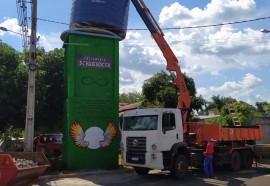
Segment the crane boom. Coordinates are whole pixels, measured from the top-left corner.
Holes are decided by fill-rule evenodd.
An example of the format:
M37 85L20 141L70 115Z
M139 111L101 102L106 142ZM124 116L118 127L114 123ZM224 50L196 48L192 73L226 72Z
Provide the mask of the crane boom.
M177 108L181 108L183 117L184 122L186 122L188 118L188 113L191 103L191 98L185 82L184 76L181 71L178 61L175 55L165 39L162 30L159 26L152 14L145 4L143 0L131 0L137 11L147 27L158 46L163 54L164 58L166 59L167 63L166 69L170 71L172 71L176 73L176 77L175 82L180 94L179 93Z

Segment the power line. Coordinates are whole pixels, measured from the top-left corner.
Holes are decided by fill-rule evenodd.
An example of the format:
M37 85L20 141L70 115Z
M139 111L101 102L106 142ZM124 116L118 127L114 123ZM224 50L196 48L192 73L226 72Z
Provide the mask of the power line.
M238 21L225 23L213 24L208 25L194 26L183 27L175 28L164 28L164 30L180 29L190 29L199 28L212 27L221 26L228 25L239 24L244 23L257 21L261 20L270 19L270 17L264 17L260 18L252 19L248 20Z
M172 44L170 45L173 47L183 47L200 46L216 46L214 47L221 46L229 46L233 45L234 46L238 46L250 44L269 44L269 41L235 41L234 42L230 42L230 44L229 44L225 42L210 43L204 42L197 42L187 43L175 42ZM123 46L128 47L135 47L140 45L146 47L158 47L154 44L146 44L143 42L136 42L134 43L123 43Z
M188 43L181 41L168 41L169 44L174 47L178 47L195 46L230 46L232 45L237 46L249 44L253 43L256 44L267 44L270 42L267 40L262 40L258 38L259 39L250 39L252 40L246 39L242 39L230 40L230 42L228 43L224 40L210 40L216 42L211 42L200 40L195 40L192 42ZM145 47L157 47L157 45L153 43L146 43L142 41L123 41L122 44L123 46L128 47L144 46ZM89 43L84 43L86 44L78 43L63 43L53 42L53 44L75 45L79 46L83 46L94 47L99 44ZM107 46L112 46L109 44L104 44Z
M269 44L270 40L269 41L270 38L254 37L249 37L247 38L235 38L215 39L195 39L195 38L187 40L174 40L168 40L168 43L172 46L183 46L181 47L188 46L206 46L210 45L221 46L229 46L230 44L237 45L249 44L253 43L264 44ZM138 46L140 45L152 47L156 47L156 44L151 42L151 38L149 40L150 42L145 42L145 40L141 41L142 40L125 40L121 42L124 46ZM98 44L90 43L68 43L56 42L50 41L50 44L74 45L83 46L95 46ZM41 45L44 44L41 40L40 42ZM113 45L107 44L105 45L109 46Z
M230 42L234 42L233 43L237 41L241 43L238 44L242 44L246 42L245 41L253 43L267 43L269 42L265 40L263 41L259 41L262 39L259 37L251 37L247 38L237 38L229 39ZM189 45L208 45L210 44L206 41L208 40L203 41L192 39L194 41L188 44ZM226 42L228 39L211 39L211 41L217 41L216 45L227 45ZM48 20L40 18L36 18L43 21L44 21L56 23L61 24L68 25L67 23L63 23L56 21ZM123 42L130 46L133 45L140 45L140 42L132 41L132 39L129 43ZM266 19L270 18L270 17L266 17L262 18L259 18L250 20L242 21L241 22L257 21L259 20ZM179 41L175 43L175 39L174 42L174 44L178 45L180 43L185 41ZM180 29L178 28L163 28L166 29ZM195 28L196 27L183 27L184 28ZM234 22L232 22L230 23L225 23L222 25L227 24L231 24ZM206 25L204 26L195 26L197 27L206 27ZM188 45L184 43L183 43L180 45ZM72 43L74 44L72 45L80 45L78 44ZM235 22L233 23L240 23L239 21L237 22ZM135 30L133 29L127 29L130 30ZM260 40L258 41L253 41L255 40ZM215 24L216 26L219 24ZM150 43L149 45L146 46L150 46ZM146 30L148 29L143 29ZM221 42L223 43L220 43ZM144 44L145 46L145 43Z
M162 28L162 30L173 30L188 29L205 28L209 27L213 27L229 25L239 24L243 23L252 22L263 20L270 19L270 15L269 17L264 17L252 19L240 21L237 21L225 23L212 24L206 25L193 26L179 27L174 27ZM41 18L37 18L37 19L42 21L54 23L66 25L68 25L70 24L62 22L51 20ZM129 29L125 29L128 30L140 30L144 31L145 30L149 30L146 28L133 28ZM107 28L110 29L116 29L114 28Z
M56 23L59 24L68 25L70 24L66 23L50 20L41 18L37 18L37 20L45 21L46 22Z

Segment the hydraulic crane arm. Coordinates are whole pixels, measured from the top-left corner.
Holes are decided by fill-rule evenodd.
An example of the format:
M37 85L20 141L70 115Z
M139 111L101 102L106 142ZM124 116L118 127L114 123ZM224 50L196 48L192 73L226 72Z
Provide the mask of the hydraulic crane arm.
M183 118L184 122L186 122L188 118L188 113L191 103L191 98L185 82L184 76L181 71L178 61L175 55L166 41L164 37L164 35L161 29L153 16L150 11L145 4L143 0L131 0L140 16L144 22L161 51L162 51L163 55L167 62L167 66L166 69L170 71L174 71L176 73L176 77L175 82L180 94L179 93L177 108L181 109L183 114Z

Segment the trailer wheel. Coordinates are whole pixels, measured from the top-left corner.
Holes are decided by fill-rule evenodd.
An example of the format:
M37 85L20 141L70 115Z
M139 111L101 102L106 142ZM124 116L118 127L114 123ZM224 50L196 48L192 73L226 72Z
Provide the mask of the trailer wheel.
M150 170L151 169L140 167L134 167L135 172L140 175L144 175L148 174L148 173Z
M250 150L246 150L246 152L245 150L243 154L242 165L244 169L250 169L252 166L253 160L253 156L251 151Z
M234 151L231 156L231 169L234 171L236 171L240 170L241 164L241 157L238 151Z
M183 155L177 155L176 160L175 158L174 166L170 171L172 176L177 179L180 179L187 175L188 169L188 163L187 158Z

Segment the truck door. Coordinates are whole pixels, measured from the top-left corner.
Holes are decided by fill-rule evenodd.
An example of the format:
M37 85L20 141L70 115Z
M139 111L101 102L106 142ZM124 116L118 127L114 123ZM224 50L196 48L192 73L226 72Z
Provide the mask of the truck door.
M161 139L160 139L162 151L166 151L171 149L172 145L178 142L182 139L179 133L179 131L180 131L177 123L175 119L175 113L171 112L164 112L162 115L162 126Z

